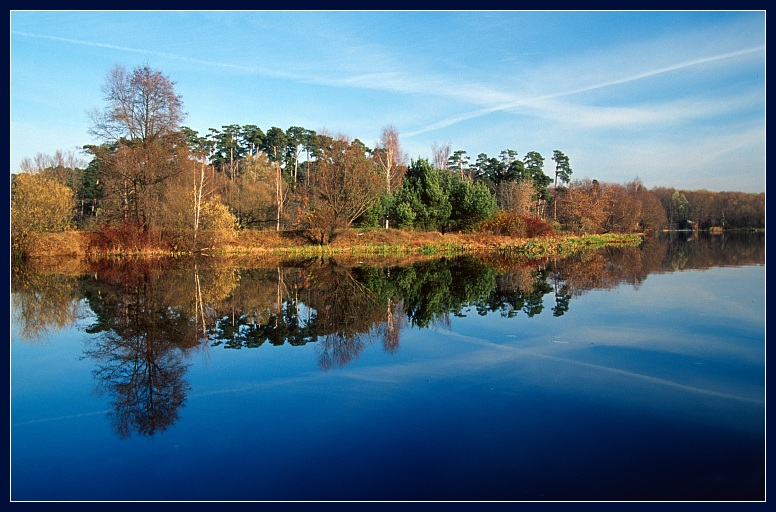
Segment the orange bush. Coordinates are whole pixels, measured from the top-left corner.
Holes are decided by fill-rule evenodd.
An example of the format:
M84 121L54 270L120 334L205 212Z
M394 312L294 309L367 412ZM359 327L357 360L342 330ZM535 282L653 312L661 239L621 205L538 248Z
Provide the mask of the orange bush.
M495 217L484 222L481 226L480 231L489 234L519 238L530 238L555 234L554 228L546 222L538 218L513 212L501 211Z
M528 216L524 216L523 218L526 224L526 232L525 236L530 238L544 236L550 236L556 234L555 229L548 223L536 217Z
M118 226L104 225L98 227L92 234L89 245L91 249L98 252L127 251L138 251L150 248L151 244L149 233L143 230L142 227L130 223L126 223Z

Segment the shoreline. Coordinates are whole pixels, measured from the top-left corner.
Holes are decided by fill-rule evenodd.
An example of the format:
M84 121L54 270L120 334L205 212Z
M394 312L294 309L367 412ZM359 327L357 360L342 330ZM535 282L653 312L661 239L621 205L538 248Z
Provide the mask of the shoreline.
M233 240L218 247L207 247L196 251L170 250L159 248L146 248L138 250L120 249L97 251L90 247L88 231L74 231L41 234L33 245L27 260L38 260L69 258L87 260L168 257L182 258L202 256L212 257L227 256L303 258L345 256L372 258L407 256L452 256L457 255L522 256L530 259L572 253L580 250L620 245L639 246L646 236L641 233L590 235L557 235L533 238L517 238L476 233L457 233L421 232L397 230L364 230L352 229L340 234L328 245L313 245L299 233L268 231L239 231Z

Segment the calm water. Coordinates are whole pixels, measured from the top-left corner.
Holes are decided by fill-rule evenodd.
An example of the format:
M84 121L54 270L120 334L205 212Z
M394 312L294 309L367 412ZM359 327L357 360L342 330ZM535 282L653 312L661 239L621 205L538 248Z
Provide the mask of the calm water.
M727 236L658 240L637 249L607 249L564 259L536 261L462 258L428 261L386 261L374 267L355 261L256 262L233 260L101 263L85 268L19 268L12 271L11 380L11 501L342 500L675 501L765 500L765 261L764 236Z

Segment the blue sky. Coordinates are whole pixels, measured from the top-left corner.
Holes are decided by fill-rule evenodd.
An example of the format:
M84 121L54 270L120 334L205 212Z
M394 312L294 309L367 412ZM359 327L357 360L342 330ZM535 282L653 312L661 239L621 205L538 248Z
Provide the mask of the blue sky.
M467 151L473 161L480 152L496 158L502 150L537 151L545 157L545 173L552 175L552 150L559 149L569 156L574 179L590 178L624 184L638 177L647 188L662 186L693 190L765 192L765 11L574 12L460 11L11 11L10 82L10 169L16 173L23 158L72 150L99 141L89 135L89 110L104 107L101 88L110 69L119 63L129 69L146 64L172 78L188 115L184 124L202 133L230 124L255 124L262 128L296 126L348 135L373 148L384 126L395 125L409 158L431 158L434 143Z

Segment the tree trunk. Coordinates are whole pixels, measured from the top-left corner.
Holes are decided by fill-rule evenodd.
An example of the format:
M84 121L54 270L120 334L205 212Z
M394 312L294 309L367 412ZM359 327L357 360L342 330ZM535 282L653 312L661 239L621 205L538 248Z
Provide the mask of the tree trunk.
M276 162L276 199L277 203L276 226L276 231L281 231L281 221L283 205L282 178L280 167L280 163Z

